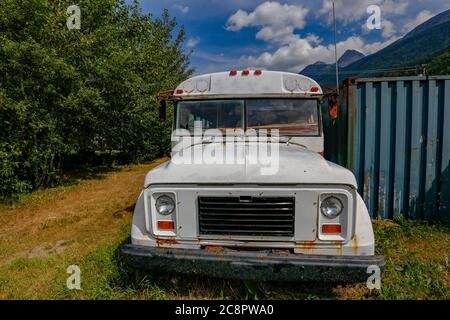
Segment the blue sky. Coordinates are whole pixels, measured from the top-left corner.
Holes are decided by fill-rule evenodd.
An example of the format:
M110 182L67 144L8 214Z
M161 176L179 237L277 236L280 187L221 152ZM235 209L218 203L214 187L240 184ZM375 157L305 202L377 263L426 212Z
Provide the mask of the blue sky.
M178 22L185 27L187 33L186 52L192 51L191 62L196 74L244 68L259 68L297 72L307 65L320 60L329 63L333 61L334 53L332 43L331 0L265 1L243 0L140 0L144 13L151 13L155 16L159 16L164 8L169 9L170 14L177 17ZM375 52L398 39L419 24L427 20L434 15L450 8L450 0L335 0L338 30L337 40L339 55L348 49L354 49L362 52L366 55ZM366 22L370 15L367 10L370 5L376 5L380 8L381 29L368 30Z

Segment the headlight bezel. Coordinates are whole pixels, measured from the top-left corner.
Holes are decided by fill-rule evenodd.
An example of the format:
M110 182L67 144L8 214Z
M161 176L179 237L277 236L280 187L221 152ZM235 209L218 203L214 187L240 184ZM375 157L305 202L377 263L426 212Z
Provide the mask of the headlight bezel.
M324 217L331 220L331 219L335 219L339 217L342 213L344 210L344 205L342 201L338 196L333 195L329 195L321 201L319 210ZM330 201L332 201L340 207L339 211L336 213L330 213L328 209L328 213L326 210L323 209L328 208L333 207L329 205L326 208L325 205L330 203Z
M170 195L166 194L160 194L155 200L155 208L158 214L162 215L163 216L168 216L174 213L176 209L176 205L175 201ZM170 205L172 206L172 209L164 212L161 209L162 206L167 206ZM165 201L166 203L161 205L157 205L162 201Z

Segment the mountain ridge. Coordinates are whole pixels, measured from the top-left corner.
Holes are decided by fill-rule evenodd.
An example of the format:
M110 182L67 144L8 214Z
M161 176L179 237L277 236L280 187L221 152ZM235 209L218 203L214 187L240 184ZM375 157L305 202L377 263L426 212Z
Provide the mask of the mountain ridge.
M349 49L344 52L344 53L338 60L338 66L343 68L361 59L366 56L364 54L356 50L352 49Z
M416 27L405 35L388 46L370 55L361 58L344 67L340 67L340 80L347 77L370 76L382 76L388 73L384 70L395 69L390 73L402 74L402 71L407 72L407 68L429 62L438 54L450 47L450 9L438 14ZM320 68L313 69L314 73L311 73L310 65L304 68L300 73L313 78L320 83L331 85L335 82L334 68L335 64L331 64ZM411 68L408 72L415 71Z
M307 66L298 73L313 78L316 76L323 74L333 73L335 69L335 63L330 64L320 61L316 61L316 62ZM347 49L341 56L338 60L338 66L341 68L345 67L355 62L364 57L364 54L356 50L352 49Z

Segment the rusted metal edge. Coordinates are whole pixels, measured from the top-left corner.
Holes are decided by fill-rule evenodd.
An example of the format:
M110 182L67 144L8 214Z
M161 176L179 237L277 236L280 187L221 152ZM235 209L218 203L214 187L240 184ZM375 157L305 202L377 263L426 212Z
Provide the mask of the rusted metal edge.
M345 281L350 282L367 280L367 267L376 266L383 270L386 261L383 256L347 256L325 255L291 254L284 252L282 254L250 251L245 252L228 250L208 250L164 248L156 248L134 245L123 245L122 254L125 260L130 266L150 270L154 272L174 273L203 275L213 277L267 281Z

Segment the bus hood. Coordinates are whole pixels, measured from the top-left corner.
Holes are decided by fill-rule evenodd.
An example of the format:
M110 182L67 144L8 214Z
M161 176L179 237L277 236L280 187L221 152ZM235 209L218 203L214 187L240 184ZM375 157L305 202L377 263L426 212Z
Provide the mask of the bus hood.
M233 161L209 164L204 155L209 153L214 144L198 144L184 150L193 155L190 159L192 163L186 163L178 153L173 156L171 160L165 162L148 172L145 179L145 187L155 184L317 184L346 185L357 188L356 180L352 172L340 166L326 160L318 154L297 145L291 144L279 143L278 156L267 157L265 162L256 160L252 156L255 152L250 143L245 143L242 148L235 148L235 155L240 151L242 157L240 163ZM222 145L224 155L229 151L227 145ZM258 142L253 144L257 146Z

